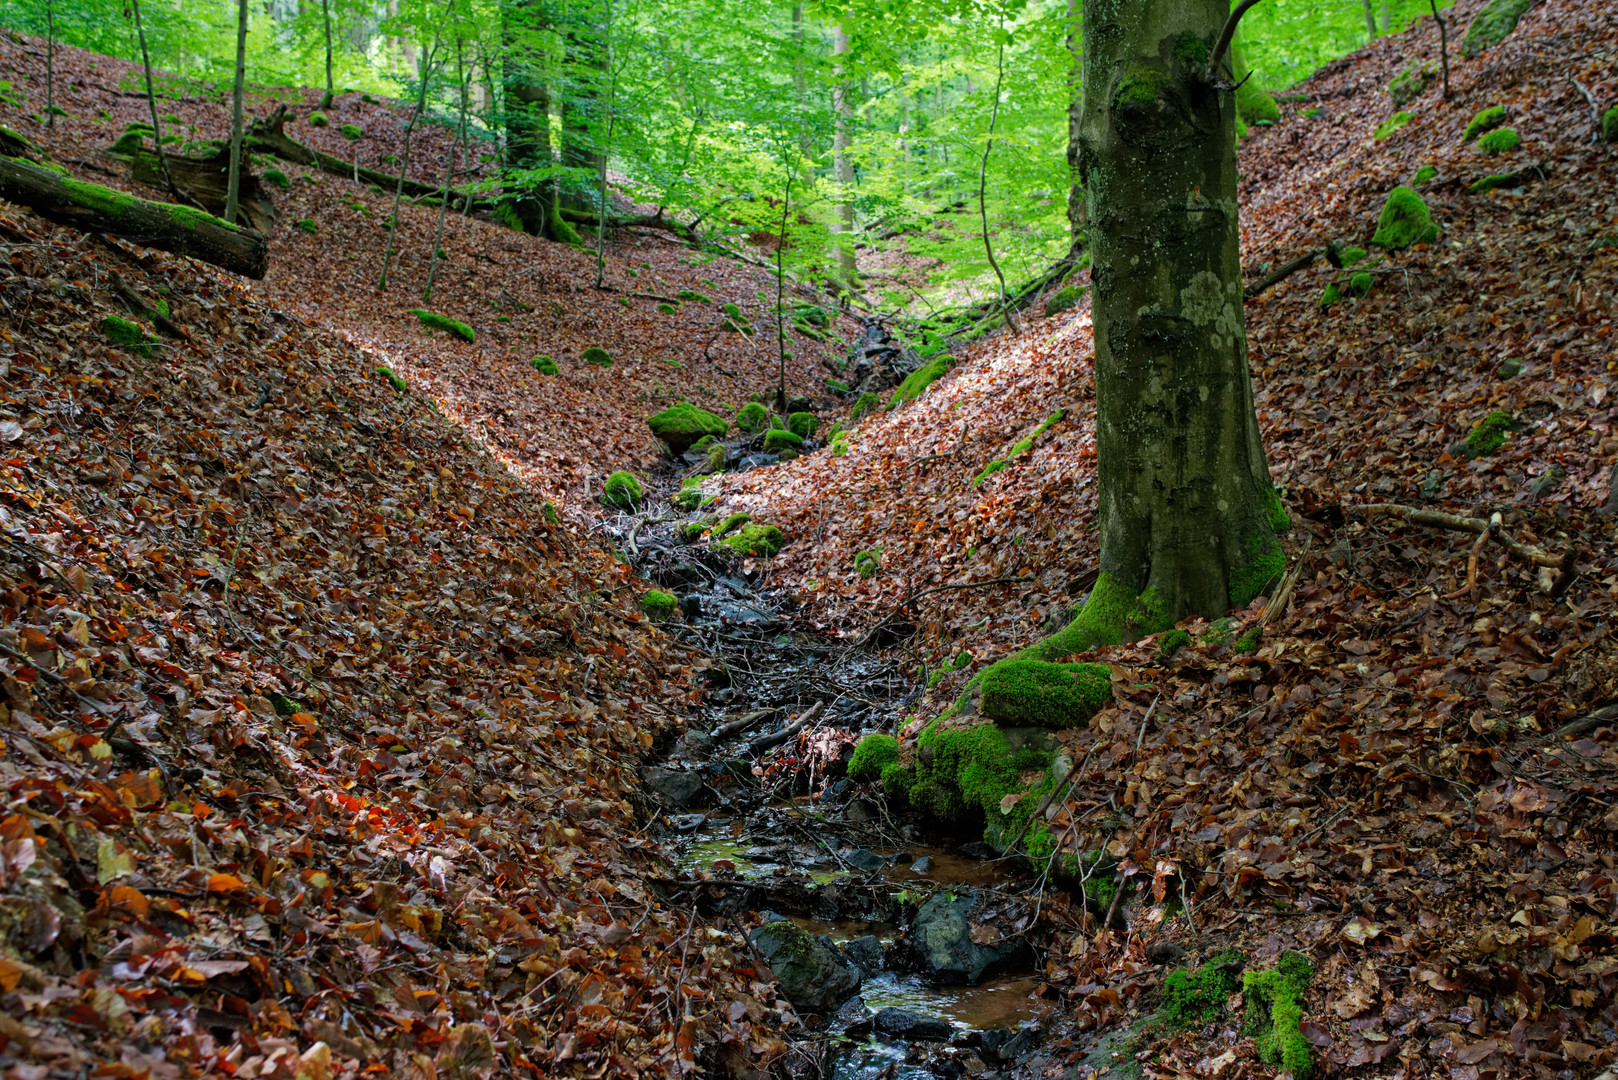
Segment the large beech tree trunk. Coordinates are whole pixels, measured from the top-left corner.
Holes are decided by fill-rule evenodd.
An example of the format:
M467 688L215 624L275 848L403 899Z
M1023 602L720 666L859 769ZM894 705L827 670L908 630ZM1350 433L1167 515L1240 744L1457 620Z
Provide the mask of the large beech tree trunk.
M267 267L268 247L264 236L235 227L192 207L146 201L102 186L75 180L32 163L0 156L0 198L31 208L37 213L59 224L85 231L110 233L150 247L197 258L252 279L263 279Z
M550 135L550 92L546 69L546 57L538 38L546 28L544 8L530 0L506 3L502 8L506 47L502 57L504 84L508 166L515 170L546 169L555 166ZM558 206L557 185L553 178L536 183L524 183L512 204L526 232L553 240L560 239L555 217Z
M1228 0L1084 0L1084 74L1080 169L1087 193L1097 391L1098 488L1101 549L1098 584L1075 626L1097 641L1137 638L1191 615L1214 616L1249 603L1274 577L1283 563L1276 534L1287 522L1271 484L1255 415L1245 341L1237 214L1236 113L1227 54L1212 72L1208 65L1230 10Z
M839 22L833 29L832 53L834 69L832 92L834 119L834 171L837 195L839 269L847 285L858 286L854 244L854 172L851 154L852 138L852 111L846 74L841 58L850 51L850 39Z

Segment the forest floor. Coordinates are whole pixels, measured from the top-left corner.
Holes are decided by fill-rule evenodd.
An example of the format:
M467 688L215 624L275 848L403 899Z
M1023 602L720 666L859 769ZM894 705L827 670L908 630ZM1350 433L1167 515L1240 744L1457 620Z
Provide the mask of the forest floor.
M651 834L638 769L702 711L708 659L639 611L646 584L608 545L596 496L607 471L659 463L644 417L681 399L725 413L778 385L770 344L721 329L723 301L766 326L775 284L767 271L631 230L608 238L604 291L592 255L451 214L432 307L476 328L475 344L424 329L416 319L438 208L406 205L388 292L376 291L392 194L285 165L268 279L249 285L185 260L57 228L18 207L0 207L0 675L0 787L0 1064L13 1076L570 1075L731 1074L787 1063L794 1018L740 938L660 898L669 856ZM1236 944L1259 966L1298 948L1316 964L1302 1028L1327 1075L1594 1076L1617 1062L1618 741L1612 720L1576 723L1618 697L1618 552L1605 506L1618 453L1612 336L1618 288L1618 149L1596 142L1584 88L1604 107L1618 100L1618 14L1605 5L1547 0L1504 43L1405 105L1413 119L1380 141L1392 76L1438 50L1431 19L1330 66L1240 147L1248 277L1330 239L1365 247L1387 190L1434 166L1421 186L1442 237L1374 263L1370 293L1322 311L1318 299L1339 273L1318 263L1246 304L1257 405L1275 479L1295 523L1285 542L1296 581L1252 653L1228 640L1259 620L1262 603L1165 660L1153 638L1091 656L1114 666L1115 704L1067 740L1085 769L1052 823L1076 852L1106 847L1136 890L1125 930L1101 929L1082 904L1042 901L1040 993L1062 1007L1021 1074L1090 1076L1098 1034L1130 1028L1118 1052L1148 1075L1270 1076L1236 1010L1182 1033L1147 1026L1168 969ZM849 449L708 479L704 491L787 534L779 557L745 562L804 628L856 642L891 615L915 628L889 655L934 685L906 711L867 722L912 734L985 665L1031 640L1083 599L1095 561L1093 400L1087 304L964 349L954 370L917 401L854 425ZM102 151L146 110L122 61L61 50L55 128L43 126L43 43L0 38L1 117L83 178L140 191ZM295 138L377 168L402 150L400 109L342 97L327 128L289 125ZM1474 534L1418 527L1367 502L1500 519L1506 537L1575 560L1571 582L1519 558ZM141 356L105 339L115 275L186 331ZM841 316L828 343L797 339L785 386L832 411L824 379L859 327ZM1491 160L1460 138L1474 112L1505 105L1522 149ZM184 87L161 103L195 139L224 133L219 96ZM1494 409L1517 424L1497 453L1468 461L1454 448ZM417 131L411 175L432 182L445 170L446 129ZM284 100L306 117L313 93L264 94L260 113ZM1480 195L1471 182L1508 171L1519 181ZM1452 46L1478 3L1454 7ZM615 358L607 369L581 362L591 344ZM1026 454L1007 453L1061 408ZM854 571L860 550L878 552L876 575ZM656 307L683 289L715 301ZM536 353L558 360L556 377L529 368Z

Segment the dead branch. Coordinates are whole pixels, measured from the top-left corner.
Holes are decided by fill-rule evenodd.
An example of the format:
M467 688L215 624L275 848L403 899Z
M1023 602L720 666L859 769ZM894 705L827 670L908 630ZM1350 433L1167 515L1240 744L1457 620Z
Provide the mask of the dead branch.
M814 721L824 705L825 701L817 701L795 722L776 732L758 738L747 746L747 753L751 756L756 756L792 738Z
M1244 288L1243 299L1253 299L1286 278L1312 265L1323 254L1318 251L1310 251L1285 263L1258 281Z
M1356 505L1345 504L1341 507L1345 514L1355 514L1366 517L1386 516L1399 518L1412 524L1458 532L1486 533L1512 554L1534 565L1563 570L1572 559L1571 553L1553 555L1522 543L1504 530L1501 515L1497 512L1488 520L1389 503L1373 503Z
M1595 99L1589 91L1573 77L1569 76L1568 80L1579 93L1583 96L1590 108L1593 129L1591 138L1591 142L1599 142L1601 138L1601 111Z
M1220 62L1229 48L1236 32L1238 24L1247 11L1257 4L1258 0L1244 0L1230 13L1209 60L1209 71L1217 72Z

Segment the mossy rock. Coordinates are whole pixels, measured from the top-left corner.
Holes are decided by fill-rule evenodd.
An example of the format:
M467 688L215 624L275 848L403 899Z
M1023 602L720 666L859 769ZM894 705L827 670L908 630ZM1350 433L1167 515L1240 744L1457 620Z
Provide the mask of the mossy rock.
M899 762L899 745L894 735L874 734L861 739L848 763L847 774L850 779L860 782L867 782L881 778L884 768Z
M328 126L329 120L325 113L317 110L311 113L308 119L308 123L312 126L318 128L322 128Z
M468 325L440 314L422 309L411 309L411 313L417 316L423 326L448 332L453 336L470 343L475 341L475 331Z
M818 425L818 419L814 414L807 412L793 412L786 418L786 429L804 439L812 438Z
M1507 117L1507 110L1502 106L1489 106L1477 112L1468 123L1463 133L1463 144L1469 143L1484 133L1503 125Z
M553 358L547 355L537 355L530 360L530 367L537 372L550 376L559 375L559 368Z
M1498 45L1514 30L1520 19L1532 4L1534 0L1493 0L1474 17L1462 42L1460 49L1461 55L1469 60Z
M1423 165L1416 173L1413 178L1412 183L1416 185L1422 185L1428 183L1437 176L1438 172L1435 166L1429 165Z
M671 593L658 589L651 589L641 598L641 609L652 621L662 621L672 616L678 607L677 598Z
M723 438L728 432L729 426L723 419L688 402L680 402L648 418L647 423L653 435L663 442L675 456L682 454L704 437Z
M694 290L688 289L683 289L676 293L676 298L682 301L705 304L709 304L713 302L706 296Z
M1380 141L1389 137L1395 132L1412 121L1414 117L1412 113L1405 111L1400 111L1391 116L1378 125L1374 131L1373 136L1376 141Z
M1352 275L1348 284L1348 290L1350 294L1358 298L1362 298L1370 292L1374 284L1374 277L1370 273L1360 272Z
M1419 97L1438 77L1438 71L1430 61L1419 65L1412 64L1399 72L1389 83L1388 91L1396 109L1401 109L1405 105Z
M735 416L734 421L738 429L747 434L755 434L769 427L770 423L770 413L763 405L757 402L750 402L739 410Z
M945 821L983 820L985 841L1004 851L1020 838L1031 857L1040 858L1054 849L1054 840L1042 822L1031 822L1032 812L1057 783L1049 770L1054 759L1049 736L1027 740L992 723L953 727L935 719L918 737L915 758L915 779L908 792L913 805ZM1016 735L1022 746L1014 746L1011 736Z
M687 512L692 512L700 509L705 500L701 487L701 480L695 477L691 477L682 481L680 489L670 497L670 502L675 508Z
M660 313L666 315L672 315L676 313L678 309L676 305L670 304L666 302L659 302L656 309Z
M765 434L764 445L765 452L776 453L786 450L800 450L803 444L803 438L793 432L773 428Z
M858 422L877 408L880 404L880 397L875 392L867 391L861 393L850 413L850 422Z
M1191 637L1188 631L1181 629L1175 629L1166 632L1160 636L1158 643L1158 655L1165 660L1171 658L1180 650L1191 645Z
M356 141L364 136L363 128L358 125L350 123L344 123L338 128L344 138L350 141Z
M610 474L605 483L601 501L606 505L625 511L633 510L643 497L644 490L639 480L631 473L620 470Z
M1342 295L1336 283L1326 285L1318 302L1322 312L1326 311L1342 301Z
M150 356L160 342L147 334L139 324L119 316L114 315L105 317L101 324L101 330L108 338L136 355L145 358Z
M611 355L604 349L596 346L591 346L583 350L581 357L584 363L602 367L610 367L613 362Z
M1505 173L1486 176L1468 185L1467 192L1471 194L1483 194L1494 190L1515 188L1521 186L1523 180L1517 173Z
M150 129L145 131L129 130L123 133L110 147L111 152L122 155L138 155L144 150L145 136Z
M1045 316L1049 317L1069 311L1077 305L1083 294L1082 287L1075 285L1069 285L1060 289L1048 299L1044 309Z
M750 522L750 514L743 512L735 512L722 519L713 530L712 536L717 539L725 536L744 526Z
M312 235L317 234L318 229L314 221L308 217L294 222L293 227Z
M774 526L747 524L734 534L717 542L713 546L723 549L740 558L753 557L767 558L776 555L785 543L785 538L780 529Z
M1352 247L1341 250L1340 256L1342 267L1346 269L1365 259L1368 254L1367 250L1359 247Z
M265 182L284 189L289 189L291 185L290 180L283 171L273 168L263 170L261 175Z
M936 381L945 375L953 364L954 359L949 353L939 355L921 367L910 373L895 390L886 405L890 410L919 397Z
M858 551L854 558L854 568L863 581L873 577L880 570L880 546L879 548Z
M1486 156L1494 156L1515 151L1521 146L1521 139L1514 129L1501 127L1484 134L1478 141L1478 149Z
M1110 667L1097 664L1051 663L1029 659L1005 661L995 664L986 671L980 684L981 705L984 715L1001 725L1032 726L1061 729L1084 725L1112 698Z
M1465 445L1472 456L1478 457L1489 456L1499 449L1505 442L1508 436L1517 426L1511 414L1502 410L1496 410L1489 413L1475 425L1466 437Z
M1411 188L1401 185L1390 191L1379 218L1378 227L1370 242L1374 246L1392 250L1404 249L1418 243L1430 242L1439 236L1439 227L1433 222L1425 201Z

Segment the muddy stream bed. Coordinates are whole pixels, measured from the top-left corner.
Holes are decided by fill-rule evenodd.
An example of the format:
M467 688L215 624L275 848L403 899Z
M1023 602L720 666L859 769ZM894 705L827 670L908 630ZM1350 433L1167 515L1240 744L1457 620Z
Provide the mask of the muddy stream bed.
M791 1035L801 1053L791 1075L854 1078L1009 1075L1039 1047L1053 1002L1038 996L1040 963L1034 875L1025 864L996 858L970 826L948 836L887 812L878 786L855 784L842 774L855 742L865 733L894 733L920 694L912 680L877 654L795 628L790 598L770 593L719 552L681 538L680 529L696 517L663 509L604 520L603 527L644 576L679 599L680 615L665 624L668 631L709 658L703 699L684 736L659 750L642 773L655 810L649 829L677 868L667 883L668 902L686 904L734 935L764 919L749 935L749 948L769 965L802 1023ZM665 480L653 507L664 508L677 481Z

